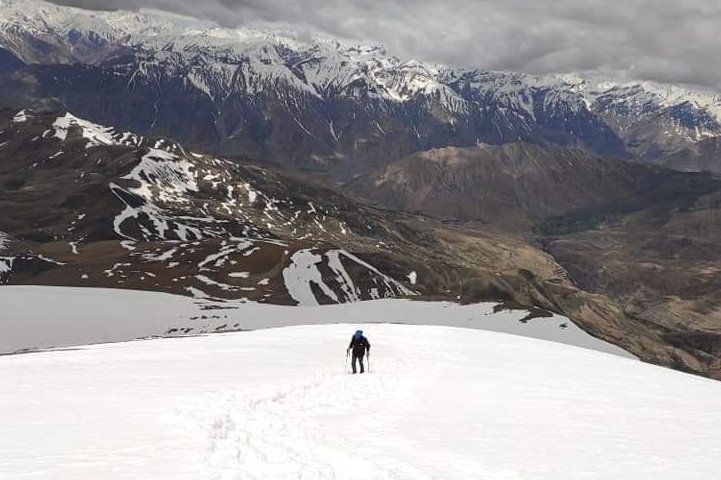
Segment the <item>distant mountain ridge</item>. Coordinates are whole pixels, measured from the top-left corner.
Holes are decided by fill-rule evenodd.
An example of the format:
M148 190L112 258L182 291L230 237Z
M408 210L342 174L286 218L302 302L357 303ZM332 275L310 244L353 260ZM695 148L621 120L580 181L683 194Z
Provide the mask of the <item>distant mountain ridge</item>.
M397 59L378 46L362 46L331 39L303 41L272 31L219 28L212 23L154 11L126 12L98 12L54 5L37 0L0 0L0 101L10 105L68 109L85 118L147 134L172 136L194 147L228 155L240 154L261 160L271 160L296 169L322 172L342 181L386 166L389 162L415 152L448 146L465 147L481 143L499 144L521 141L586 149L594 153L658 162L683 170L721 170L716 139L721 135L721 99L718 95L646 82L615 82L576 74L543 76L457 68Z

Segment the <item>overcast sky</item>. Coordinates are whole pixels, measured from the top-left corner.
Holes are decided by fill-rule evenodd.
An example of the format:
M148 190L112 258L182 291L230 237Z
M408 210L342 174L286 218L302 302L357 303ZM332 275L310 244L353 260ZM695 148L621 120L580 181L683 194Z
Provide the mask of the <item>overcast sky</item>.
M603 74L676 83L685 83L721 89L721 1L715 0L367 0L52 0L56 3L107 9L134 9L145 6L208 18L226 26L291 25L302 34L321 33L385 45L390 52L402 58L484 68L534 72L598 71Z

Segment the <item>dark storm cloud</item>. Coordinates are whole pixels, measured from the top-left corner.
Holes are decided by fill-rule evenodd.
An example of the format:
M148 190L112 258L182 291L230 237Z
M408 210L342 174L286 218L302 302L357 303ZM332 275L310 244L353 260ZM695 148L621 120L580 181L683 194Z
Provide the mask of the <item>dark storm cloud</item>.
M391 52L401 57L459 65L533 72L556 72L576 70L589 70L607 74L669 82L689 83L716 88L721 88L721 2L702 0L403 0L147 0L54 0L58 3L95 8L136 9L145 6L211 19L225 26L254 25L262 24L294 28L303 35L321 33L386 45Z

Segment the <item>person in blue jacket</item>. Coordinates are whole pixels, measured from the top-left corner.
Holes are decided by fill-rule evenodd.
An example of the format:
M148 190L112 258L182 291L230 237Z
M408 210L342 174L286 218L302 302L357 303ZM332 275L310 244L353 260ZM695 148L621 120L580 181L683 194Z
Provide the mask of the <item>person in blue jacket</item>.
M347 350L347 355L352 349L352 370L353 374L357 373L356 366L356 361L358 361L360 365L360 374L364 373L364 366L363 359L366 354L369 354L370 346L368 339L364 336L362 330L357 330L351 339L350 343Z

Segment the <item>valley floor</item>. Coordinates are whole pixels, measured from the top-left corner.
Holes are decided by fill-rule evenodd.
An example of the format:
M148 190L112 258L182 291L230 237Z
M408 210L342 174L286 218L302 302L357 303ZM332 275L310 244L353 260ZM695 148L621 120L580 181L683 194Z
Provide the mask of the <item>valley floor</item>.
M68 350L0 357L0 376L4 385L0 400L0 478L11 480L24 478L83 479L361 479L680 479L716 479L721 468L721 383L599 352L507 334L449 327L372 324L362 326L372 344L371 373L363 376L345 375L345 349L356 324L302 326L203 336L99 345Z

